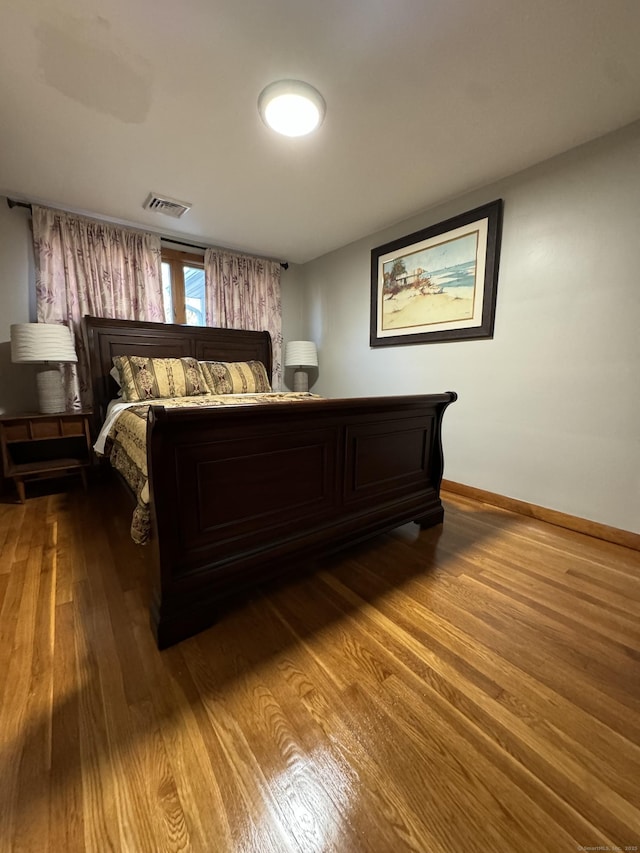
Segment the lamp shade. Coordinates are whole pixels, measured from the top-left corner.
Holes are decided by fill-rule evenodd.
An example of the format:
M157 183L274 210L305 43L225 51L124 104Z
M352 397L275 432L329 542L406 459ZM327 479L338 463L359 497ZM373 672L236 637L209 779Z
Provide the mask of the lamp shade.
M314 367L318 366L318 362L317 351L315 343L311 341L291 341L286 344L285 351L285 367Z
M36 323L11 324L11 356L12 362L77 362L77 357L71 332L68 327L60 324Z

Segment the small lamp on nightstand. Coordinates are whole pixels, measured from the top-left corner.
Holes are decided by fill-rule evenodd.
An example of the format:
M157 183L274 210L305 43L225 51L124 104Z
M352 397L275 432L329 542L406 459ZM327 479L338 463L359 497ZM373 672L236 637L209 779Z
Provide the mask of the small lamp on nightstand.
M308 391L308 376L307 369L318 366L317 352L315 343L311 341L291 341L286 344L285 353L285 367L291 367L295 368L293 390L297 392L304 392Z
M40 413L57 413L65 411L65 396L58 364L63 363L78 362L71 331L68 327L60 324L36 323L11 324L11 361L18 363L40 363L37 373L37 381L39 408Z

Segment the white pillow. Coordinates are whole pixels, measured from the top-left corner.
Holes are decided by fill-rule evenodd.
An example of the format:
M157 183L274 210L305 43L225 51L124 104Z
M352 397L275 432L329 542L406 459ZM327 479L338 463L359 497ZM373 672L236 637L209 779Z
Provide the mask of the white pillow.
M118 370L114 365L110 371L110 375L115 381L118 386L118 397L122 398L123 392L121 386L120 375Z

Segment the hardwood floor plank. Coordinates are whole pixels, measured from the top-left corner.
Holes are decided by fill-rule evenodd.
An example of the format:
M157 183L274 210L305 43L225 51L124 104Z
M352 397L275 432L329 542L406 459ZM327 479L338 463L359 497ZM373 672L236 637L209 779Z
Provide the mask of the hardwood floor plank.
M505 749L533 774L553 781L553 788L572 803L577 813L585 817L598 808L599 796L604 804L600 820L618 839L620 827L615 816L621 817L623 827L630 818L640 820L640 810L627 800L611 791L609 787L594 781L574 759L571 744L564 744L569 748L562 751L562 743L557 741L553 746L547 745L548 733L538 725L536 719L522 719L520 714L513 716L511 703L485 693L474 683L467 682L458 668L445 661L439 650L434 650L430 639L421 646L413 639L419 630L417 625L411 625L401 643L401 649L411 649L430 669L419 672L421 681L486 732L493 732L495 742ZM401 619L407 621L405 605L401 602L396 611L389 610L389 618L396 627ZM386 599L383 607L379 605L371 612L377 623L386 618L380 614L386 612L390 602ZM388 641L391 630L388 624L383 629ZM359 602L358 613L364 613L363 602ZM329 576L328 581L332 587L338 582ZM542 775L540 762L548 763ZM350 598L349 591L342 587L343 594ZM633 798L637 801L636 789L631 789ZM613 770L620 770L617 762ZM425 622L430 617L425 613ZM489 709L490 718L485 715Z
M579 622L601 641L611 640L611 649L617 649L628 657L634 657L634 650L640 642L640 624L638 619L624 613L617 612L614 620L607 608L601 604L582 600L574 594L546 584L544 580L528 578L500 564L485 566L481 574L481 581L494 585L496 589L505 589L510 596L517 592L519 600L528 605L538 608L552 619L558 619L565 624L569 622Z
M70 544L72 557L70 562L73 584L78 584L87 578L87 555L91 556L90 539L87 539L87 530L81 521L89 516L91 507L95 508L94 504L84 501L77 491L69 494L68 513L73 522L70 529L71 540ZM87 549L87 540L89 544L89 548Z
M340 625L340 617L344 617L344 610L333 614L314 596L317 617L324 623L322 647L318 643L316 630L321 630L319 625L313 626L314 648L330 673L340 672L340 694L345 700L342 711L351 739L356 738L363 754L376 757L375 762L370 760L367 775L361 765L361 778L367 788L375 791L378 781L388 775L388 768L394 766L398 758L384 748L387 742L391 745L397 740L396 715L387 718L386 710L379 706L373 714L371 701L374 692L394 677L395 661L390 660L383 666L380 661L387 656L382 648L367 650L353 639L357 629ZM421 849L419 838L427 849L446 849L449 843L455 848L465 843L449 825L451 815L444 809L429 809L433 792L437 791L440 768L434 758L443 753L439 746L432 743L423 755L403 750L403 784L401 789L386 786L383 812L392 817L398 831L394 846L407 845L409 849ZM290 592L287 599L280 597L277 603L279 614L295 629L301 632L299 641L304 642L304 634L308 630L307 620L301 621L299 614L307 612L303 596L295 597ZM335 728L335 720L331 718L331 728ZM448 777L453 785L451 769ZM364 635L361 642L369 643ZM339 622L331 624L336 616Z
M321 729L330 748L325 753L332 775L342 781L336 786L344 795L342 811L353 826L358 841L352 848L345 846L345 850L373 849L378 850L423 850L444 851L448 849L434 834L427 831L421 819L407 799L404 784L398 785L388 767L378 761L378 749L371 749L362 734L363 725L351 706L351 682L344 682L336 692L335 671L318 648L316 642L308 643L306 619L299 634L289 621L290 613L285 614L285 605L279 597L274 604L274 612L296 637L296 654L301 658L299 664L286 666L288 682L295 688L309 714ZM372 825L370 814L380 814L383 819ZM292 613L299 612L294 605Z
M74 606L71 601L58 605L55 609L55 629L53 675L52 740L50 783L51 787L50 812L50 850L78 853L85 850L81 751L80 746L80 702L79 695L84 685L77 679Z
M210 733L205 710L189 676L184 663L178 654L176 663L170 654L157 652L149 627L147 610L137 594L127 594L127 606L133 622L136 644L144 655L151 702L176 787L177 797L184 805L184 814L188 833L194 850L205 850L214 838L220 850L232 850L231 833L219 789L227 781L220 764L212 764L208 756L207 744L201 732Z
M373 728L374 742L387 744L386 761L392 765L395 760L392 743L400 737L411 745L404 753L413 774L411 789L417 793L415 808L423 811L429 844L434 835L453 849L466 849L475 843L473 828L457 820L460 813L473 813L477 822L486 827L484 844L490 849L500 845L507 849L534 851L544 846L551 835L558 846L570 846L573 840L571 832L552 820L528 794L530 790L524 785L514 787L512 774L505 775L469 741L473 736L469 726L456 725L440 713L434 713L431 707L432 694L418 695L407 688L406 682L392 676L385 686L384 696L379 696L373 691L354 686L351 690L360 693L360 719L384 720L379 733ZM397 730L395 737L382 740L382 731ZM562 819L573 829L577 821L567 821L566 810L562 810ZM606 837L597 832L593 835L601 842L606 843ZM384 718L385 706L392 712ZM423 791L429 791L429 796L425 799Z
M6 593L9 585L9 581L10 577L9 573L4 574L0 573L0 615L2 612L3 606Z
M87 617L92 607L88 581L84 580L74 585L73 609L75 632L76 681L79 687L78 698L79 767L69 767L69 772L81 774L84 842L86 851L123 851L117 802L117 789L122 782L119 770L111 755L101 686L99 665L87 624Z
M71 602L73 600L74 566L83 560L83 555L74 538L75 526L69 505L68 496L64 495L65 500L58 503L56 539L57 578L56 583L56 606Z
M517 631L519 642L530 645L535 642L540 653L552 659L554 672L569 678L576 669L590 668L601 682L608 681L606 698L611 705L625 706L636 715L639 722L640 700L636 683L628 678L625 670L634 660L627 647L620 649L589 632L585 631L580 648L572 642L571 626L564 620L557 619L518 594L516 590L507 591L499 584L488 584L485 580L463 578L464 594L475 599L477 605L482 601L482 608L489 619L502 626L505 631ZM501 605L507 604L503 599L508 599L509 615ZM627 713L624 718L633 716Z
M34 507L34 503L26 506L23 519L18 532L15 544L15 550L13 556L13 560L17 562L22 562L28 558L29 552L34 534L34 522L36 511Z
M215 683L233 684L233 694L251 722L243 726L243 735L260 765L261 771L288 825L292 826L296 839L303 849L330 849L334 840L339 837L344 850L357 849L362 840L361 828L354 825L347 807L351 800L352 774L344 763L339 762L317 722L292 694L282 673L282 650L294 641L294 636L260 603L255 602L237 613L237 629L229 646L223 649L222 666L218 663L215 670ZM257 631L262 639L259 648L252 639L252 631ZM272 744L272 750L265 755L264 743ZM198 642L204 647L209 638L204 636Z
M24 504L18 505L2 505L5 507L4 536L0 538L0 574L6 574L10 572L12 564L16 561L16 552L26 513L26 508ZM26 559L24 552L21 559Z
M431 740L434 721L442 730L441 750L446 759L442 767L442 775L450 776L449 768L458 764L458 780L455 791L448 795L456 804L456 812L463 809L463 804L455 795L460 789L464 790L469 810L485 819L494 829L493 846L509 846L513 849L522 849L522 839L527 838L532 851L547 846L551 836L555 845L569 848L575 843L574 838L586 835L604 843L606 836L575 810L567 810L565 802L547 786L540 785L539 780L522 765L515 769L513 760L507 762L503 750L497 748L485 731L459 715L430 714L428 722L424 714L425 700L430 706L431 695L412 691L406 683L393 676L385 686L385 692L390 693L392 700L390 707L401 722L402 729L415 740L423 752ZM466 843L473 844L472 835Z
M515 549L526 557L532 548L543 547L545 552L545 564L555 561L575 562L589 570L599 568L614 575L634 589L640 589L638 573L638 552L615 544L596 539L540 521L526 518L498 508L491 508L449 495L445 501L448 525L443 532L445 537L451 537L458 541L461 532L475 546L481 547L485 537L474 536L473 531L483 530L490 534L489 541L495 541L497 534L501 550L503 541L508 547L508 553ZM588 548L583 544L588 541Z
M145 784L141 759L136 747L136 738L125 692L121 661L118 657L102 575L109 570L107 560L108 549L104 536L99 530L89 527L84 520L83 533L87 571L87 582L83 587L79 611L83 621L88 653L95 666L93 677L97 677L98 683L96 691L99 695L105 722L106 748L114 777L118 782L113 791L121 842L125 849L138 850L153 849L156 841L144 794Z
M418 636L422 636L425 645L454 666L460 673L498 701L509 706L513 711L534 728L541 729L553 745L561 746L564 741L569 751L579 751L586 770L596 776L602 776L610 786L640 808L640 793L634 779L640 778L640 747L586 713L580 705L572 703L517 666L501 657L494 646L480 642L477 635L468 634L453 623L437 616L432 609L427 610L414 604L413 609L417 624L408 626ZM402 600L402 593L397 593L397 606L393 608L393 602L388 596L387 601L393 621L400 626L407 624L408 604ZM617 762L612 757L623 753L629 774L620 774ZM375 582L370 573L359 567L366 588L370 589Z
M109 620L109 638L112 638L118 658L118 669L122 677L125 697L128 704L137 704L147 699L149 694L147 681L144 675L144 667L134 639L133 628L124 599L124 588L119 584L120 573L113 571L113 566L118 566L117 549L112 548L112 539L103 526L96 530L92 525L91 511L85 506L82 517L82 527L91 530L91 538L85 541L85 564L87 575L91 580L97 598L104 601L106 614Z
M198 641L189 641L190 648L185 660L193 683L192 692L196 691L206 713L205 719L200 718L201 732L212 766L222 768L222 774L226 787L220 789L222 801L231 815L237 816L230 821L233 844L240 850L248 852L253 849L296 851L306 848L300 846L295 836L296 826L288 827L278 804L238 722L237 715L241 709L234 701L236 714L229 714L221 698L206 657ZM188 689L186 678L182 677L181 684Z
M575 851L579 846L623 847L640 841L640 577L637 552L465 499L447 496L445 525L425 531L408 524L318 566L315 573L259 590L224 612L211 630L160 653L149 629L149 552L124 538L126 519L110 516L114 493L98 489L30 497L25 504L0 504L0 853L20 851L146 853L189 851L196 853L404 853Z
M13 649L17 623L20 613L20 606L25 582L27 561L19 563L14 563L10 574L6 576L6 586L0 611L0 707L3 700L5 691L11 688L11 682L9 678L9 669L13 656Z
M448 718L468 738L475 733L475 746L478 750L477 733L481 731L487 743L492 744L486 733L487 723L485 708L491 701L490 697L474 685L464 685L458 671L447 669L439 659L439 654L432 654L428 647L411 642L411 638L380 614L377 608L372 608L370 622L368 618L368 609L364 601L353 598L347 589L339 586L346 602L358 605L352 610L358 617L368 619L363 631L363 642L376 642L378 632L382 641L376 649L376 654L384 654L384 650L397 646L401 656L394 658L396 673L389 677L411 683L428 697L421 711L431 730L437 728L439 720ZM520 777L526 790L531 787L528 780L537 778L527 770L527 761L522 762L519 755L523 750L510 748L507 754L511 760L505 767L512 779ZM504 757L505 743L511 733L509 726L496 728L492 713L489 730L493 729L494 743L488 753L493 764L496 742L499 746L499 754ZM339 669L349 681L346 691L363 684L362 673L350 674L345 656L339 661L335 661L331 669ZM574 816L572 821L577 830L590 831L590 824ZM298 601L287 617L293 619L296 612L306 612L302 604ZM533 810L530 801L521 809L521 820ZM466 790L460 790L456 805L462 808ZM403 706L396 702L392 703L396 716L402 712ZM436 745L432 752L437 756L445 751ZM450 736L443 739L452 748L454 739ZM391 640L392 634L401 636L396 645ZM327 577L331 587L335 588L335 578ZM554 803L544 803L553 814ZM567 823L566 807L560 812ZM368 694L372 694L374 685L368 685ZM513 766L513 759L519 761L520 767ZM452 776L452 770L448 767L446 777ZM542 797L547 797L548 791L544 788ZM334 599L335 606L339 607L339 599ZM470 841L459 839L459 845ZM331 642L331 647L335 649L338 644ZM349 633L355 629L350 624ZM607 843L603 835L601 843Z
M636 661L604 649L602 643L595 642L586 630L582 631L579 643L572 642L570 633L559 623L546 619L510 597L478 582L482 569L481 564L470 572L465 571L451 579L446 572L436 584L437 572L430 571L427 579L419 576L419 563L414 566L406 556L401 564L390 559L384 562L385 583L388 588L403 583L407 577L416 576L420 597L429 594L429 607L447 620L464 627L468 634L488 644L499 644L500 652L506 659L538 677L549 686L576 704L586 704L591 713L616 730L640 740L640 720L633 710L636 700L627 692L639 683L636 678L629 678L629 666L637 667ZM586 669L597 670L598 677L588 691L576 683L575 674ZM607 691L601 690L601 684L607 684ZM628 703L632 704L629 710L623 706Z
M7 541L15 523L10 507L5 503L0 503L0 577L9 574L13 556L9 557Z
M31 672L34 653L33 640L36 628L36 617L40 577L41 548L34 548L28 554L28 558L14 565L14 570L24 576L13 632L10 642L11 653L8 657L0 714L0 731L2 735L2 755L0 771L0 839L5 849L12 849L15 836L20 836L24 829L23 825L15 826L19 784L19 771L24 748L31 727L38 722L28 717L30 709L29 694L31 683Z
M523 565L521 561L517 567L518 572L530 580L558 590L567 595L586 603L594 605L601 611L606 611L609 616L609 623L619 616L637 622L637 616L640 605L640 598L622 594L612 591L606 590L593 579L582 579L571 573L566 561L558 572L547 572L548 566L534 568L528 565ZM513 576L509 571L508 580Z
M49 773L51 766L51 728L52 720L54 615L52 609L55 585L55 549L49 547L44 551L43 546L51 537L41 514L41 535L33 539L39 544L33 544L29 563L41 566L35 617L35 629L31 667L31 680L25 713L28 723L23 730L23 746L18 770L16 808L16 831L13 844L15 851L32 851L36 853L49 850L49 806L50 788Z
M193 848L185 813L188 809L188 804L181 801L175 781L173 770L168 759L164 741L158 725L152 703L145 699L132 707L133 728L137 735L136 749L140 756L145 799L155 837L153 849L159 851L187 850Z
M44 548L48 535L46 522L50 498L47 496L31 502L30 507L32 530L31 547L39 546Z

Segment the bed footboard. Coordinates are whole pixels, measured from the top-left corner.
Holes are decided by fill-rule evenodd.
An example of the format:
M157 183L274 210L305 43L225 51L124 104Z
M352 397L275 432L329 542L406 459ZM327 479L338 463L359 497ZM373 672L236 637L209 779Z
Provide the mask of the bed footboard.
M451 391L440 395L315 401L304 404L287 404L207 410L151 408L148 427L148 459L156 565L151 621L160 649L208 627L215 619L219 601L287 571L306 570L313 559L412 520L426 527L440 523L444 515L439 495L443 469L441 430L443 412L458 395Z

